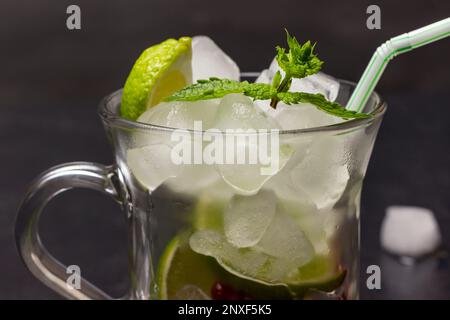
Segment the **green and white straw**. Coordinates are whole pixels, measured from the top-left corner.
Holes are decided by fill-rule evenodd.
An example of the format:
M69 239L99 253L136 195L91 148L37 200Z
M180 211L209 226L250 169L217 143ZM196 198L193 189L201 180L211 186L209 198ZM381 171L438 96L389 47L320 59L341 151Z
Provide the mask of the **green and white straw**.
M379 80L389 61L399 54L406 52L444 38L450 35L450 17L416 30L392 38L377 48L363 74L346 107L347 109L359 112L362 110Z

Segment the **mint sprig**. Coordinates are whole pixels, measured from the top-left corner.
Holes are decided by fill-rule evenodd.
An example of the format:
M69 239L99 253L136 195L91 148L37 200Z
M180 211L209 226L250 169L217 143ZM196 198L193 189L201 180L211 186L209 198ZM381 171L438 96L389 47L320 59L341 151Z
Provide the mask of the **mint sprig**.
M286 30L288 49L276 46L277 54L276 59L280 67L284 72L284 78L279 70L277 71L272 80L272 84L241 82L227 79L211 78L208 80L200 80L196 83L188 86L181 90L164 99L166 101L193 101L220 98L228 94L235 93L241 93L256 100L271 100L270 105L275 108L280 100L286 104L310 103L320 110L332 115L346 119L357 118L367 118L372 116L368 114L355 112L346 109L338 103L328 101L322 94L313 94L301 92L289 92L293 78L300 79L316 73L320 70L323 63L314 53L315 44L308 41L302 45Z
M166 101L192 101L212 99L221 98L227 94L236 93L241 93L254 99L255 100L267 100L276 96L277 92L274 88L267 84L261 83L250 83L246 81L241 82L233 80L225 79L211 78L208 80L200 80L195 84L186 87L176 92L171 96L164 99Z
M200 80L196 83L176 92L163 100L168 101L194 101L221 98L228 94L235 93L241 93L255 100L266 100L275 99L289 105L301 103L308 103L312 104L318 109L335 116L347 119L354 118L369 118L369 114L355 112L346 109L336 102L330 102L321 94L315 94L300 92L278 92L272 85L261 83L250 83L246 81L241 82L227 79L210 78L209 80Z
M286 53L286 49L278 46L276 47L277 53L276 59L280 67L284 70L287 76L294 78L302 78L316 73L320 70L323 63L314 53L314 49L316 44L312 44L308 41L302 45L300 45L296 38L291 36L286 29L287 41L289 49Z
M285 73L284 77L281 81L281 73L277 72L279 79L279 85L276 86L277 92L287 92L291 85L293 77L300 79L319 72L323 63L314 53L315 44L312 45L310 41L308 41L302 45L298 42L296 38L291 36L285 28L289 50L276 46L277 54L276 59L280 67ZM275 98L271 98L271 107L276 108L279 99ZM275 80L273 84L276 84Z

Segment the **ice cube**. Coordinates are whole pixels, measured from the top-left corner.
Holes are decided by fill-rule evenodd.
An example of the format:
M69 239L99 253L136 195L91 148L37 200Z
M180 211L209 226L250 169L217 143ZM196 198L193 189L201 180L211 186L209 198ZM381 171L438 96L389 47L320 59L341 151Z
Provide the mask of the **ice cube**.
M196 196L198 192L205 190L223 180L214 165L205 164L179 163L173 157L175 143L169 139L170 133L163 134L159 134L155 131L150 134L143 135L138 139L140 147L128 149L127 154L127 163L135 178L151 191L164 182L172 191L189 195ZM186 133L186 140L181 141L192 140L192 136ZM187 160L192 162L192 158Z
M222 180L214 166L205 164L200 165L192 164L183 164L178 175L174 177L167 180L167 185L172 191L180 193L187 195L191 195L194 197L198 196L198 193L202 191L207 190L215 185Z
M231 129L235 131L226 133L225 152L227 161L223 164L217 166L220 173L224 180L240 194L249 195L256 194L258 191L268 179L282 168L290 156L291 150L288 145L280 145L278 142L278 131L270 131L272 128L278 130L279 126L265 114L256 108L252 100L241 94L231 94L224 97L219 105L219 109L216 115L216 120L213 126L224 131ZM262 133L257 129L265 129L267 133ZM261 154L267 155L262 159Z
M387 251L396 255L417 258L433 252L439 245L441 241L441 236L438 224L432 211L425 208L410 206L391 206L386 209L386 214L382 223L381 232L381 245Z
M150 108L139 117L136 121L166 127L182 129L194 129L194 121L198 121L202 123L202 129L206 129L211 128L217 112L220 101L219 99L213 99L209 100L203 100L191 102L187 101L162 102L155 106Z
M206 36L196 36L192 38L192 63L193 81L195 82L201 79L208 79L211 77L215 77L236 80L240 80L240 71L237 65L226 53L221 50L213 40Z
M285 259L275 258L251 248L238 248L227 242L226 238L219 232L211 230L200 230L191 235L189 241L191 249L197 253L209 256L214 257L221 266L229 272L239 277L254 279L271 283L279 283L288 277L288 273L292 271L291 266Z
M301 192L296 192L296 197L288 200L285 197L280 199L284 210L291 216L300 227L303 232L314 248L314 253L322 255L328 255L330 250L327 239L334 234L335 230L335 225L333 220L330 221L330 217L336 216L332 210L318 210L314 203L310 201L309 197ZM331 228L331 232L327 234L327 230ZM294 196L294 193L289 196Z
M128 163L137 179L151 190L163 182L167 182L169 187L174 191L189 194L194 194L199 190L204 188L220 179L214 166L205 164L194 164L191 156L187 163L176 164L170 153L177 144L189 141L192 147L194 143L194 134L187 131L177 131L177 136L172 135L175 131L153 130L136 130L132 137L132 149L128 151ZM163 102L149 109L137 119L140 122L161 126L182 129L195 129L193 124L196 120L203 130L210 128L215 118L219 102L218 98L204 101L186 102L181 101L169 102Z
M295 189L303 191L315 204L318 209L330 209L340 199L347 185L349 178L349 174L345 160L345 150L338 136L325 136L314 139L308 153L290 172L290 178L291 178Z
M285 130L289 130L302 129L330 125L343 122L341 118L328 114L316 108L313 104L301 103L294 105L289 105L279 102L276 109L271 108L269 100L258 100L254 103L263 111L276 121L281 128ZM322 73L320 73L301 79L294 79L290 91L299 91L311 93L323 93L328 100L335 100L339 87L339 83L331 77ZM278 67L276 60L273 61L270 69L263 71L255 82L267 83L271 83L274 75Z
M192 250L200 254L214 257L226 269L234 274L238 273L239 275L256 276L257 272L264 266L268 258L267 256L249 249L240 249L233 246L227 242L226 237L216 231L208 230L201 230L195 232L190 238L189 243Z
M348 179L348 171L343 172L344 177L340 177L336 180L334 176L329 174L327 167L332 171L338 165L338 173L345 164L345 153L342 147L342 141L336 140L329 142L325 140L334 137L326 136L320 137L304 135L296 135L288 142L294 147L295 152L281 171L267 182L266 188L274 191L282 204L284 210L292 216L313 246L316 253L325 255L329 254L328 238L334 234L337 221L335 211L330 209L341 197L346 187L346 183ZM319 156L324 157L315 163L311 163ZM309 169L310 165L317 166L314 170ZM306 178L298 179L303 174ZM301 166L302 162L305 167Z
M317 109L314 105L307 103L303 103L292 105L287 105L283 103L278 103L276 110L272 108L267 110L267 113L276 120L283 130L288 130L305 129L336 124L344 121L342 118L331 115Z
M156 144L154 145L150 145L140 148L129 149L127 152L127 164L134 177L145 187L151 192L171 177L177 176L181 170L181 166L175 165L171 159L171 147L164 144Z
M271 84L273 78L273 74L274 75L272 71L268 69L264 69L259 75L256 79L255 82L258 83L262 83Z
M339 91L339 81L333 77L322 72L319 72L315 74L301 79L293 79L290 91L298 91L310 93L319 93L324 95L327 99L331 101L335 101L338 95ZM271 64L268 70L267 75L268 82L266 83L271 83L274 75L278 70L284 77L285 73L279 66L275 58Z
M275 192L283 208L298 224L306 236L313 246L316 253L325 255L329 253L329 248L327 240L329 235L326 232L334 221L329 219L331 210L319 210L313 200L304 190L298 186L299 184L292 179L291 173L305 158L309 151L311 144L310 140L303 137L297 137L290 143L296 142L296 151L281 171L267 182L264 187ZM331 227L334 233L334 223Z
M264 113L258 110L250 98L242 94L228 94L221 100L213 126L216 128L223 130L230 129L278 129L279 127L275 122Z
M342 144L343 140L336 136L320 136L313 139L305 137L298 137L290 142L295 151L283 169L267 183L266 187L274 191L280 199L294 203L305 212L314 212L318 209L323 210L329 210L340 199L343 193L346 188L349 175L345 159L345 150Z
M270 224L275 214L277 200L275 195L272 191L260 190L256 195L248 196L235 195L228 204L224 212L224 229L227 240L236 247L249 247L253 246L260 241Z
M279 205L273 219L258 243L257 243L256 247L266 254L276 258L283 259L290 265L288 269L292 269L297 268L309 262L314 255L314 249L311 243L307 238L296 221L288 214L283 211Z
M197 253L209 256L219 256L224 249L224 247L229 245L224 236L218 232L213 230L201 230L192 234L189 240L190 247Z

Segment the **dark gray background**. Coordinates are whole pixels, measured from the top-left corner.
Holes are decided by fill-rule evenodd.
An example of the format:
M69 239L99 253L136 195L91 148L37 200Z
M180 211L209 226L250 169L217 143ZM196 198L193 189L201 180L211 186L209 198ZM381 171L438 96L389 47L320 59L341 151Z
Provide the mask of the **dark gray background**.
M318 42L317 51L326 64L322 70L337 77L357 81L375 48L388 38L449 16L450 2L445 0L385 1L266 1L222 1L178 0L123 1L1 0L0 7L0 157L3 170L0 174L0 299L53 299L59 297L34 279L20 262L14 246L13 229L16 209L29 182L40 172L53 165L69 161L82 160L111 163L112 156L96 112L97 103L105 95L121 87L135 59L144 48L165 38L185 35L208 34L247 71L261 70L269 64L274 54L274 45L284 42L283 27L287 28L302 41L310 39ZM450 299L450 274L446 249L450 245L449 178L449 69L450 43L448 39L399 57L389 65L377 89L387 100L389 107L377 141L368 171L362 198L362 271L370 264L380 264L382 269L382 291L369 291L362 285L362 299L430 299L435 298ZM81 265L84 276L117 297L128 288L125 219L113 203L99 194L78 190L59 196L46 210L42 224L43 239L51 251L65 263ZM441 227L444 245L437 257L432 257L413 267L405 267L380 251L378 240L379 227L386 206L395 204L425 206L435 211ZM82 31L66 30L66 9L69 4L78 4L82 11ZM381 7L382 29L371 31L366 28L366 9L369 4L377 4Z

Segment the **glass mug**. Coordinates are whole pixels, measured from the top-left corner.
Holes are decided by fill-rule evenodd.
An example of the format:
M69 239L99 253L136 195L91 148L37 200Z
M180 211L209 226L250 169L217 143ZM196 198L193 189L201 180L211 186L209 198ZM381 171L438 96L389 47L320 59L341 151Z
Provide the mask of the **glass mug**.
M49 254L41 242L38 232L40 214L48 201L61 192L74 188L88 188L108 194L120 204L128 219L129 239L129 268L132 287L126 299L178 299L227 298L220 289L227 288L242 298L295 299L357 299L359 295L359 237L360 195L362 184L374 143L386 106L377 94L373 93L363 111L375 115L368 119L355 119L331 125L304 129L279 131L279 146L289 146L288 155L276 174L260 180L249 167L233 167L229 170L222 166L202 164L193 165L169 163L170 139L175 129L129 121L120 117L121 89L104 98L99 107L99 112L115 155L115 164L110 166L86 162L76 162L59 165L41 174L31 185L19 209L15 232L17 245L24 263L33 274L46 285L65 297L73 299L111 299L108 295L82 278L80 289L69 288L66 282L66 267ZM337 101L345 106L354 88L354 84L341 80ZM260 191L243 194L235 187L233 178L251 184L258 180ZM288 274L293 285L279 285L280 279ZM214 239L223 242L217 247L211 247ZM286 273L287 265L297 267ZM259 204L262 210L252 209Z

